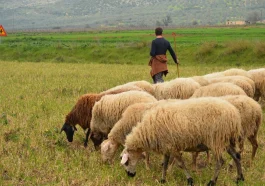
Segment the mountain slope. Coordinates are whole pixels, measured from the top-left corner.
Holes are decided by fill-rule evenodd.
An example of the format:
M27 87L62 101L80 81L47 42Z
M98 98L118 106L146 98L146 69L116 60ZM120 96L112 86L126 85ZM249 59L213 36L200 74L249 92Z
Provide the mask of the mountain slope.
M254 12L260 20L265 12L265 0L175 0L96 0L98 1L90 0L19 0L10 0L0 4L0 24L4 25L7 30L18 29L54 28L65 27L78 27L82 28L89 27L130 26L148 26L163 25L163 20L168 20L168 24L182 26L195 24L204 25L211 25L224 24L227 19L242 20L246 20L248 16Z

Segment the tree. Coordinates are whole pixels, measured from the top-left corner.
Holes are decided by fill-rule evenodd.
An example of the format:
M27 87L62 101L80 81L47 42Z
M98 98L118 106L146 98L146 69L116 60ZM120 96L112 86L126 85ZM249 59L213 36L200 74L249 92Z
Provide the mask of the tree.
M247 21L253 24L254 24L258 21L260 20L260 16L258 12L250 12L247 17Z
M161 22L157 20L156 22L156 26L159 26L157 27L162 26L162 23Z
M198 22L195 20L193 20L192 23L193 26L198 25Z
M172 23L172 19L170 15L167 15L166 18L165 18L162 20L165 26L168 26L170 22L171 23Z

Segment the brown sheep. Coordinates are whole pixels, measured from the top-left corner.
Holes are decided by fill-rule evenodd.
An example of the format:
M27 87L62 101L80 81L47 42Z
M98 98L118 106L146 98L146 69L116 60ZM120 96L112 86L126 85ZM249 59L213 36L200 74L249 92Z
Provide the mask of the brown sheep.
M93 93L86 94L81 96L78 100L77 102L70 112L66 115L65 120L65 122L60 132L65 131L68 141L71 142L73 141L74 132L77 130L75 125L79 124L84 130L87 130L84 144L85 148L87 145L90 132L90 124L92 116L92 109L96 102L100 100L103 96L111 94L116 94L132 90L141 90L137 87L133 86L128 86L124 87L120 87L116 88L115 87L108 91L103 92L99 94Z

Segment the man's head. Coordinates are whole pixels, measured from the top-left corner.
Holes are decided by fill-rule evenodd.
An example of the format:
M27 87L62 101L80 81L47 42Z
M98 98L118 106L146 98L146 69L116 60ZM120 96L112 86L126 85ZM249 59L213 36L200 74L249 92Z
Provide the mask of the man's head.
M155 30L156 37L157 36L162 35L163 31L164 30L160 27L157 27Z

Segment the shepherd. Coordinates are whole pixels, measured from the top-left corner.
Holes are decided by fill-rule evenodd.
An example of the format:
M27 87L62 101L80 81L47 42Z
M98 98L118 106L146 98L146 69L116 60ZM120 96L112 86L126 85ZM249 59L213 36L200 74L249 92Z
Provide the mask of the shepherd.
M176 64L179 64L179 61L176 55L169 42L162 36L163 30L161 27L157 27L155 30L156 40L155 38L152 42L150 54L151 58L149 62L149 66L151 66L151 70L150 73L154 84L164 82L163 77L164 74L166 76L168 72L167 63L167 57L166 55L167 49L170 53L172 58Z

